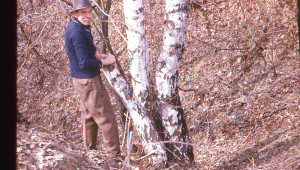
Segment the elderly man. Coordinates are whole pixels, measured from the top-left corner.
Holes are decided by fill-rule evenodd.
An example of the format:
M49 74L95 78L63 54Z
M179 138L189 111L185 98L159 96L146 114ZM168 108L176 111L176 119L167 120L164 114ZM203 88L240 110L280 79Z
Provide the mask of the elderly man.
M89 149L96 149L97 135L99 126L102 132L106 150L110 158L118 158L120 155L118 129L115 116L109 99L108 93L103 85L99 76L101 67L115 63L116 61L114 56L110 54L100 54L96 52L96 48L93 42L93 38L91 33L90 26L93 14L92 6L89 0L74 0L73 7L71 13L74 18L68 25L65 31L65 41L66 51L69 59L71 70L71 76L73 80L74 87L78 93L80 98L80 102L83 121L83 132L84 146Z

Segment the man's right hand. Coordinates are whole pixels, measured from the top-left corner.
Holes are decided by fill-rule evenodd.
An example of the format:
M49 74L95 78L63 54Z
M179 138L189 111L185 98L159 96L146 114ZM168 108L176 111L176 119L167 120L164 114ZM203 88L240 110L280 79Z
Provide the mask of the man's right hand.
M103 67L104 66L105 66L116 63L116 59L114 55L110 54L106 54L106 56L102 58L101 59Z

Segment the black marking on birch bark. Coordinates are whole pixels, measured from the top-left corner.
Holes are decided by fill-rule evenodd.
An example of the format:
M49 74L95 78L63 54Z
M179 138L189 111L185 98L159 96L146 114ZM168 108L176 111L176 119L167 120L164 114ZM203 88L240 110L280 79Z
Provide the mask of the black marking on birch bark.
M162 71L160 70L166 67L166 62L164 59L163 61L159 61L157 65L157 67L160 73Z
M105 66L109 72L112 72L115 68L115 66L113 65L108 65L106 66Z
M178 87L176 87L174 96L172 96L176 99L174 105L177 106L178 116L178 126L182 126L180 134L180 138L185 142L189 143L190 142L189 137L186 121L184 115L184 111L182 108L180 98L179 99ZM190 145L186 145L185 147L181 149L182 158L188 157L190 162L191 162L194 160L193 147Z
M173 105L175 109L176 109L178 113L177 116L178 122L177 127L174 133L173 136L178 136L180 141L189 143L189 138L186 121L184 116L184 112L182 108L177 85L173 83L176 83L178 78L178 71L170 78L172 83L173 88L175 88L175 92L171 96L163 98L163 103L165 103ZM194 159L193 149L191 145L187 145L172 143L166 144L166 148L167 147L169 151L167 153L168 160L173 160L178 159L172 154L174 154L178 157L183 160L187 157L191 163ZM165 140L167 140L171 138L170 134L167 134L167 136L165 136ZM181 131L178 131L178 127L180 127L181 125ZM171 122L170 119L169 122Z
M140 8L135 12L139 15L141 13L143 13L144 9L142 6L141 8Z
M166 19L165 18L164 24L165 24L167 28L171 30L175 28L175 25L173 21Z
M117 77L115 77L111 79L112 85L114 86L117 82Z
M177 53L178 60L180 60L182 58L185 47L185 44L183 43L177 43L173 45L171 45L172 50L173 48L174 50L174 52Z
M156 90L156 93L152 93L149 95L152 95L150 99L152 100L152 119L154 123L154 127L158 133L158 134L163 141L165 137L164 136L165 127L163 126L162 119L161 115L159 111L158 102L157 104L158 99L156 95L157 94L158 94ZM154 88L154 86L150 87L153 92L155 91Z
M150 104L149 106L150 101L150 97L148 93L146 93L147 95L142 98L141 97L142 102L145 102L144 108L145 106L146 110L150 110ZM150 90L147 89L146 91L148 92Z
M143 15L144 8L142 7L137 10L135 12L137 16L134 17L133 20L138 20L140 17L140 15Z
M170 46L172 47L176 49L176 50L179 49L183 48L183 44L177 43L173 45Z
M146 21L142 20L140 23L140 26L143 27L144 27L144 22ZM144 34L142 38L146 37L145 36L145 34Z
M137 96L143 104L144 103L146 104L144 106L146 110L149 110L150 109L149 106L150 108L149 103L150 98L148 92L147 94L148 90L147 88L145 91L145 93L141 92L137 95Z
M131 89L129 95L125 95L126 99L126 100L130 100L131 98L131 92L132 94ZM124 90L129 90L126 88L124 88Z
M177 4L176 6L177 8L171 11L168 11L168 13L173 13L182 12L187 13L188 12L188 8L187 3L182 3L184 4Z

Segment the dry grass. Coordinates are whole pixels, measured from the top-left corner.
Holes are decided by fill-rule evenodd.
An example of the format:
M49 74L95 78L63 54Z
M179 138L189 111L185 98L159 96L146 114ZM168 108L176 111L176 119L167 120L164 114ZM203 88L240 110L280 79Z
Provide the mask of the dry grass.
M195 164L191 165L172 164L170 169L176 169L186 167L185 169L299 169L300 138L299 133L300 120L299 109L299 55L298 50L299 44L296 18L297 10L296 0L286 1L261 0L245 1L221 0L215 1L195 0L190 3L190 16L186 47L180 66L179 85L181 89L180 95L187 118L191 139L194 146ZM68 20L62 1L46 2L39 7L38 3L33 3L33 7L24 1L18 1L18 98L18 109L32 124L53 134L65 135L67 140L73 142L79 147L82 142L81 135L80 114L77 97L72 86L69 75L69 64L63 47L63 32ZM159 0L152 0L144 3L150 56L154 67L161 49L163 28L164 2ZM110 27L110 40L115 51L120 55L119 60L128 77L128 57L126 53L126 45L118 31L125 35L125 28L121 0L117 0L112 3L111 15L117 27ZM117 99L112 94L112 102L117 114L119 114ZM149 168L142 159L137 166L142 169ZM123 134L123 129L120 125L121 138ZM97 41L98 35L93 31ZM126 147L122 152L127 153Z

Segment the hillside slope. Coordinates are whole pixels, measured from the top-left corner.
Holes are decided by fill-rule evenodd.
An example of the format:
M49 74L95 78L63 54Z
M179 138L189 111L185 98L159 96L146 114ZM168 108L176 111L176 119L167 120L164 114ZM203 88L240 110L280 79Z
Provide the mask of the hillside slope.
M298 34L296 16L298 11L296 0L255 0L251 1L217 0L212 1L200 0L190 0L190 13L188 32L184 56L181 60L179 77L180 97L186 114L195 156L195 163L191 165L183 165L179 163L171 165L173 169L183 168L188 169L300 169L300 116L299 105L300 65ZM111 166L105 155L100 138L97 153L82 149L82 144L79 103L69 75L69 65L62 42L64 29L69 20L64 8L69 6L62 1L48 2L33 0L32 4L26 1L18 1L18 74L17 85L19 117L25 117L17 124L17 161L18 169L31 169L53 167L60 169L106 169ZM145 3L145 14L150 54L153 68L161 49L163 30L164 1L160 0L150 0ZM121 0L116 0L112 3L110 26L110 40L113 48L119 56L120 63L128 76L128 55L126 51L126 44L119 32L125 34L125 28ZM148 169L141 151L131 155L134 160L129 167L133 168ZM112 103L117 115L121 140L124 134L120 116L120 109L118 101L110 88L108 88L112 97ZM95 27L99 21L95 21L93 32L97 44L99 37ZM126 157L128 152L125 143L121 150ZM25 119L31 123L26 125ZM134 142L139 142L137 136Z

